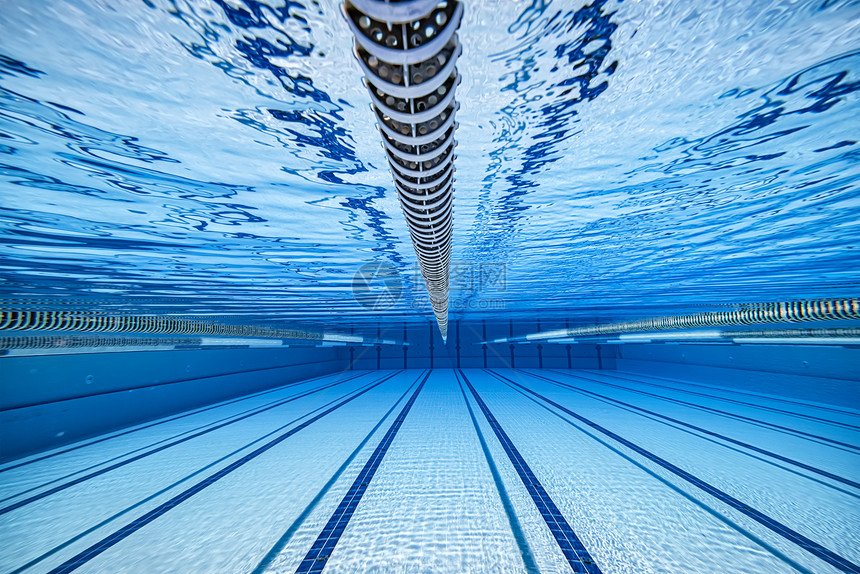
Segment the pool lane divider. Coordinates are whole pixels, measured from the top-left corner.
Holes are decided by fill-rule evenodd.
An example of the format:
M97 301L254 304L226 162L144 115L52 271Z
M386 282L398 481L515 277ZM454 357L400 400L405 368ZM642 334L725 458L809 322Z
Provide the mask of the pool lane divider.
M799 533L789 527L744 503L725 492L662 458L644 448L548 398L500 374L489 371L495 376L527 392L640 455L731 507L839 570L851 574L860 574L860 567L846 558Z
M0 516L94 478L172 447L264 412L343 383L361 375L357 375L347 379L333 382L275 402L263 407L255 409L232 419L199 431L154 448L101 469L91 472L19 501L0 508ZM20 493L8 498L13 498L24 493Z
M331 554L354 513L362 497L366 491L374 475L417 398L424 386L432 371L428 371L424 376L419 385L390 427L372 454L321 532L297 568L296 574L321 573Z
M315 496L263 558L251 574L263 574L271 565L298 529L310 515L340 477L394 410L406 397L415 385L427 371L425 370L406 390L389 409L335 472Z
M509 437L475 389L463 371L459 369L459 374L466 383L474 398L519 476L573 571L578 574L601 574L599 567L564 517Z
M560 372L557 373L571 378L584 380L642 395L656 398L661 400L678 404L695 409L746 422L753 425L794 435L804 439L842 450L848 449L855 452L860 452L860 446L835 440L824 436L811 433L742 415L673 398L612 383L579 375L575 376Z
M596 399L606 401L656 417L739 446L819 475L854 488L860 490L860 483L790 458L753 445L678 419L665 415L622 401L555 380L527 371L521 371L529 376L581 393Z
M397 370L362 389L295 427L281 434L249 453L180 493L94 544L49 572L49 574L64 574L75 570L97 556L200 492L300 431L387 381L403 371Z
M0 468L1 473L32 464L76 450L163 424L250 399L267 394L283 390L289 387L310 383L321 379L343 375L346 371L331 373L304 380L291 382L274 388L224 401L205 407L185 412L181 414L165 418L101 437L85 442L76 443L68 447L23 460L7 462L8 466ZM361 375L357 375L341 381L344 382Z

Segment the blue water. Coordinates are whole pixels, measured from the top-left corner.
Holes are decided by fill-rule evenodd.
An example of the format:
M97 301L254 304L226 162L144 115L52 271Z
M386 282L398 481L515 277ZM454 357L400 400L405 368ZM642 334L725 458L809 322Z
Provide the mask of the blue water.
M339 3L333 0L0 0L0 574L26 572L151 573L324 572L331 573L851 573L860 572L860 86L860 1L471 0L462 22L449 338L439 336ZM716 324L731 329L839 328L844 331L720 335L709 322L691 331L524 339L527 334L672 315L760 309L748 303L843 299L825 322ZM43 327L72 313L66 329L29 329L17 318L49 310ZM153 317L174 321L168 328L139 327ZM309 336L291 336L262 328L301 329ZM211 325L252 329L213 333Z
M855 295L857 277L860 204L858 197L858 88L860 84L860 8L856 2L595 2L588 5L572 2L474 2L463 19L454 248L451 299L452 319L559 317L576 321L657 314L739 302ZM337 3L179 2L6 2L0 22L2 166L2 298L126 310L206 314L241 322L326 325L373 322L377 315L357 304L352 292L353 275L363 263L382 261L396 268L403 286L401 299L384 313L423 320L431 313L359 74Z

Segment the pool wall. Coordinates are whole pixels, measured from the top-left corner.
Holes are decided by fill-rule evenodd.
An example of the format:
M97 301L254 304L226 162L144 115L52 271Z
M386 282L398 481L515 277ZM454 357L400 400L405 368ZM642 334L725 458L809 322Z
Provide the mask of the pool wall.
M272 348L203 348L165 351L99 352L1 357L0 364L0 460L7 460L170 415L333 372L371 370L445 368L520 368L594 370L615 370L655 377L686 379L694 378L701 383L855 408L860 397L860 348L843 346L638 343L614 344L503 343L481 344L485 340L557 326L552 324L463 323L452 321L448 343L444 346L434 324L392 325L362 334L409 343L322 347L309 345Z

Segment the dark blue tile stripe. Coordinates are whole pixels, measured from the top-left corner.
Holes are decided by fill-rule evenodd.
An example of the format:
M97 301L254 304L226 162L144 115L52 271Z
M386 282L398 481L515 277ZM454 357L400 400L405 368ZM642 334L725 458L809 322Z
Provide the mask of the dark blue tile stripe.
M616 399L564 383L527 371L521 371L528 375L577 392L626 407L673 423L745 448L783 462L855 488L860 490L860 483L854 481L807 464L753 445L678 419Z
M29 570L39 563L104 527L121 517L154 500L196 477L203 474L213 468L217 468L223 463L231 461L235 456L247 451L257 444L261 444L268 439L276 435L300 421L326 409L356 391L352 391L336 397L297 417L235 449L199 468L172 483L126 507L85 530L81 531L8 574L19 574Z
M534 474L508 436L474 388L462 370L458 372L467 385L490 426L494 432L562 551L573 571L578 574L601 574L600 569Z
M120 389L108 390L38 402L21 404L11 407L6 407L0 408L0 412L5 412L64 402L77 400L112 394L125 393L129 391L148 389L171 385L178 384L207 379L215 379L222 377L282 369L286 369L316 363L310 362L308 363L299 363L288 365L221 373L199 377L154 383Z
M32 464L76 450L160 425L239 402L263 395L279 391L289 387L312 382L320 379L342 375L343 372L323 375L305 380L293 382L260 392L221 402L205 407L193 410L174 416L157 420L153 422L97 438L93 440L77 443L66 448L54 451L0 468L0 473ZM341 382L345 382L360 375L356 375Z
M513 535L519 549L527 574L539 574L539 570L534 560L532 552L507 492L497 466L487 444L482 431L461 382L459 386L471 420L490 471Z
M410 410L430 375L432 371L427 371L418 387L403 408L355 480L337 508L325 526L296 570L296 574L318 573L322 571L341 536L347 526L368 486Z
M256 409L251 412L231 419L227 421L183 437L151 449L132 457L76 478L34 495L4 507L0 509L0 516L84 482L177 445L230 425L304 397L346 382L351 379L345 379L327 384Z
M860 452L860 446L835 440L830 438L757 419L681 400L608 382L579 375L575 377L569 374L561 372L559 374L572 378L577 378L638 394L655 398L726 417L744 421L754 425L780 431L832 445L836 447Z
M193 438L188 436L198 432L195 436L216 430L222 427L221 422L230 421L225 424L229 424L243 419L235 417L242 417L248 413L252 416L283 404L284 399L279 399L260 406L237 413L231 415L223 418L200 425L194 428L137 448L83 468L78 469L65 475L51 480L47 482L18 492L9 496L0 499L0 503L20 497L30 492L38 491L82 473L88 472L113 462L130 457L136 453L150 449L177 439L182 439L165 446L168 448L182 442L188 438ZM334 384L340 384L345 383L362 375L355 375L324 386L318 387L314 390L322 390L330 387ZM91 478L99 475L98 470L87 476ZM299 397L289 397L288 401ZM160 421L157 425L167 421ZM124 461L120 466L128 462ZM4 512L0 509L0 515ZM62 487L61 490L68 487Z
M730 398L675 387L668 385L664 385L612 374L607 374L607 376L624 381L634 382L638 384L675 391L675 392L708 398L714 400L732 403L748 407L777 413L797 418L807 419L822 424L841 427L853 430L860 430L860 426L850 424L787 410Z
M262 574L268 569L296 532L325 496L361 451L400 403L404 400L420 378L408 387L350 454L306 507L258 564L251 574Z
M192 497L231 473L303 429L380 385L401 372L396 371L367 386L363 389L270 441L199 482L116 531L49 572L49 574L61 574L72 572L92 559L166 513L173 508Z
M628 440L540 394L498 373L493 373L498 377L535 396L547 403L658 465L731 507L843 572L855 574L860 574L860 567L849 560L806 537L774 519L736 499L723 491Z
M710 385L682 380L656 376L652 374L635 373L636 376L665 382L688 387L695 387L749 397L799 406L806 408L826 411L856 417L860 414L856 409L848 409L842 408L832 405L828 405L800 400L796 400L772 395L744 391L736 388L722 387L715 385ZM634 375L634 373L630 373L623 371L615 371L612 376L620 378L619 374Z

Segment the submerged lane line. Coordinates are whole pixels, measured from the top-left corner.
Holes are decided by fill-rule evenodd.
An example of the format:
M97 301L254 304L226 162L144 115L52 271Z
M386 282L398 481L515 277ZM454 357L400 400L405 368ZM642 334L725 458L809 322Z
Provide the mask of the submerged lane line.
M811 433L737 414L693 403L623 386L596 379L592 379L581 375L575 376L561 372L557 373L575 379L579 379L602 385L607 386L673 403L725 417L740 420L758 426L794 435L800 438L844 451L848 449L856 452L860 451L860 446L854 445Z
M479 425L459 377L455 371L457 380L480 444L502 504L508 519L509 525L518 547L526 570L530 574L539 574L533 555L507 492L500 474Z
M208 406L196 409L170 417L161 419L125 430L97 438L88 442L77 443L57 451L47 453L28 460L13 463L0 469L0 473L22 467L73 451L156 426L246 400L285 389L289 387L313 382L323 378L340 376L349 371L343 371L336 373L331 373L305 380L291 382L274 388L224 401Z
M286 369L296 366L301 366L316 363L298 363L294 365L289 365L246 370L178 380L155 383L121 389L111 390L106 390L83 395L64 398L53 399L37 403L24 404L11 407L6 407L0 408L0 412L5 412L71 401L112 394L123 393L130 391L141 390L208 379L252 373L281 369Z
M807 464L753 445L701 427L632 404L548 378L522 369L522 372L535 378L541 379L550 383L603 400L645 413L653 416L720 439L808 471L860 490L860 483L854 481Z
M857 409L843 408L833 405L783 397L761 393L757 393L734 388L703 384L684 380L661 377L650 374L638 373L626 371L617 371L615 372L630 376L636 376L663 382L692 387L699 387L715 391L723 392L730 394L742 395L777 402L800 406L807 408L828 411L853 417L859 417L860 413ZM593 374L600 374L590 370L584 369L583 371ZM564 373L562 371L547 369L557 373Z
M763 540L730 519L725 515L708 505L702 500L693 496L689 493L655 471L649 468L642 462L635 460L632 454L624 454L622 446L614 446L593 432L582 426L533 396L513 386L488 369L487 370L490 374L532 403L551 414L590 438L668 488L723 523L763 548L801 574L814 574Z
M251 574L262 574L274 561L298 529L304 522L335 483L398 405L426 372L426 369L414 383L410 385L352 452L305 508L263 558Z
M571 527L494 416L472 385L463 371L459 370L460 375L467 385L490 426L498 439L562 551L573 571L578 574L601 574L601 571Z
M230 420L154 448L101 469L89 473L4 507L0 509L0 516L94 478L175 446L214 431L249 418L256 415L337 385L341 384L346 381L336 381L326 385L283 399L264 407L257 409L253 412L239 416Z
M402 371L398 370L350 397L343 400L315 416L280 435L206 478L101 540L49 572L49 574L64 574L75 570L103 552L129 536L219 480L272 448L303 429L397 375Z
M719 396L660 384L621 376L614 374L607 374L606 376L622 381L633 382L643 385L656 387L673 391L741 405L748 407L813 421L817 423L841 427L851 430L860 430L860 426L842 422L829 420L819 417L790 411L782 409ZM558 371L552 371L561 374L565 373Z
M155 447L164 443L202 430L203 432L197 435L204 434L221 427L217 425L226 421L228 425L241 419L230 420L236 417L241 417L249 413L249 417L284 404L285 399L278 399L268 403L203 424L196 427L120 454L83 468L79 469L36 486L31 487L0 499L1 503L20 497L28 493L45 488L52 484L65 480L77 475L130 456L138 452ZM346 383L363 375L362 373L312 390L315 391L323 390L334 385ZM187 438L183 438L167 447L184 442ZM89 477L98 476L97 471ZM287 402L293 399L289 396Z
M322 572L332 552L354 513L362 497L400 428L418 396L432 372L428 370L419 385L388 430L344 497L296 570L296 574L305 574Z
M502 378L571 416L588 426L653 462L743 514L843 572L854 574L860 574L860 567L844 557L830 550L728 494L675 465L577 413L542 395L500 374L496 374Z
M299 416L221 457L199 468L160 490L117 512L93 526L73 536L8 574L19 574L67 547L107 525L124 515L169 492L184 483L212 468L251 448L255 445L281 432L296 423L312 416L356 392L361 392L362 386L355 390L336 397L325 403ZM366 387L376 382L375 380L365 384Z

